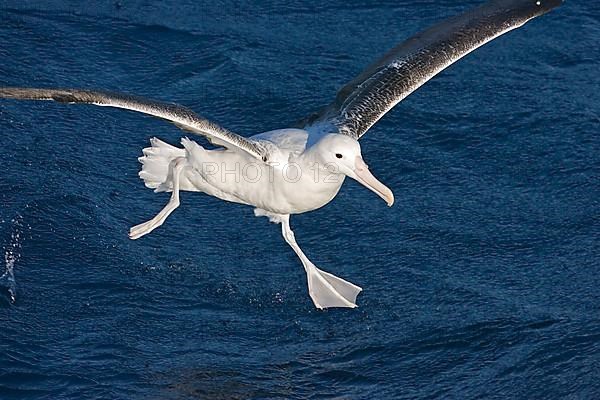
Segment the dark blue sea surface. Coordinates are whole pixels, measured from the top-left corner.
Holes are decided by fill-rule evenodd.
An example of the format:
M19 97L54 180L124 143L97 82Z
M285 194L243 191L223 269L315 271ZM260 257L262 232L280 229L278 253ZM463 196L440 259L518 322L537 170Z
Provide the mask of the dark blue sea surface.
M182 193L182 204L159 230L135 242L127 238L128 228L153 216L167 202L169 194L148 191L138 177L138 157L152 135L174 144L187 134L157 119L121 110L43 102L0 101L0 372L0 399L244 399L249 398L426 399L599 399L600 394L600 3L568 1L560 8L492 42L461 60L403 101L361 140L364 157L374 173L395 192L396 204L390 209L370 191L348 179L336 200L320 210L291 218L299 243L318 266L363 287L356 309L316 310L308 297L305 274L299 260L281 237L279 227L253 216L252 209L195 193ZM263 0L257 2L135 1L86 2L3 0L0 4L0 85L79 87L114 90L183 104L245 136L289 125L331 101L337 89L390 47L434 22L477 5L480 1L333 1L316 4Z

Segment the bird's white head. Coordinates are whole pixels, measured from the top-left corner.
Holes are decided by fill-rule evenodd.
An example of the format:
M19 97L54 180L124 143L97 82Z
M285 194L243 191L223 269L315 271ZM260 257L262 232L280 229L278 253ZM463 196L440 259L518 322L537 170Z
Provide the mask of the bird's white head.
M394 202L394 197L392 191L373 176L362 157L360 145L358 141L346 135L333 133L325 136L312 146L311 152L315 160L331 173L333 165L333 172L345 175L354 179L381 197L390 207Z

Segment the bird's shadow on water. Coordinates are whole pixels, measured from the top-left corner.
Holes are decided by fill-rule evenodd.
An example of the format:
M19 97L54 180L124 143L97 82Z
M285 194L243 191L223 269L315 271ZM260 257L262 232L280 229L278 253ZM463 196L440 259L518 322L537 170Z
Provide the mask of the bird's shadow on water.
M349 379L353 381L365 381L369 378L359 371L348 371L343 367L332 366L328 364L336 350L332 347L339 347L337 340L344 336L345 327L357 318L365 318L355 310L335 309L323 311L312 310L312 304L295 307L279 303L267 301L259 306L255 303L247 308L252 315L245 322L231 321L231 326L223 325L225 340L232 335L241 335L236 341L245 343L240 347L236 345L227 351L229 355L227 365L219 361L212 365L211 360L218 360L220 355L210 350L193 350L184 357L191 358L184 362L177 362L170 368L156 370L147 374L146 378L156 389L155 399L231 399L264 398L304 398L317 389L318 383L314 380L335 381ZM260 320L259 313L268 313L275 317L262 326L247 326L249 320ZM239 328L247 327L249 332L240 333ZM232 314L239 315L239 309ZM323 361L326 365L318 368Z
M241 372L228 369L209 369L199 367L157 374L153 375L153 381L164 388L156 397L156 399L178 399L191 398L217 400L230 400L253 398L264 396L259 387L245 381Z

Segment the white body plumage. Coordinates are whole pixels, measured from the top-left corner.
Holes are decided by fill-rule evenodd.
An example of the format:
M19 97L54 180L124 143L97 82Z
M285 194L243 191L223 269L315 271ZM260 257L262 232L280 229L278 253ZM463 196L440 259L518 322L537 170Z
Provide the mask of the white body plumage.
M181 175L180 190L201 192L228 201L250 205L274 214L297 214L318 209L331 201L339 191L346 175L340 172L337 163L325 161L315 153L318 147L305 151L309 132L299 129L281 129L260 134L251 138L268 140L277 147L268 164L260 161L245 153L221 149L207 150L194 141L184 138L182 142L182 148L172 146L155 138L151 140L152 147L143 150L144 156L139 159L143 166L139 174L147 186L158 191L171 191L173 186L173 169L168 166L174 159L185 158L185 166Z

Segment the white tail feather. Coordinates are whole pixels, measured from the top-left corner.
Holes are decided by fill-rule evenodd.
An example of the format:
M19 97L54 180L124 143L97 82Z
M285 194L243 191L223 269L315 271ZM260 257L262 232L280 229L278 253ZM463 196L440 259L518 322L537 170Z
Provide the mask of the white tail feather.
M169 166L171 161L179 157L185 157L186 151L166 143L156 138L150 139L151 147L142 149L144 156L137 158L142 165L142 168L138 175L144 182L146 187L154 189L157 191L165 191L169 190L170 186L167 182L169 175Z

